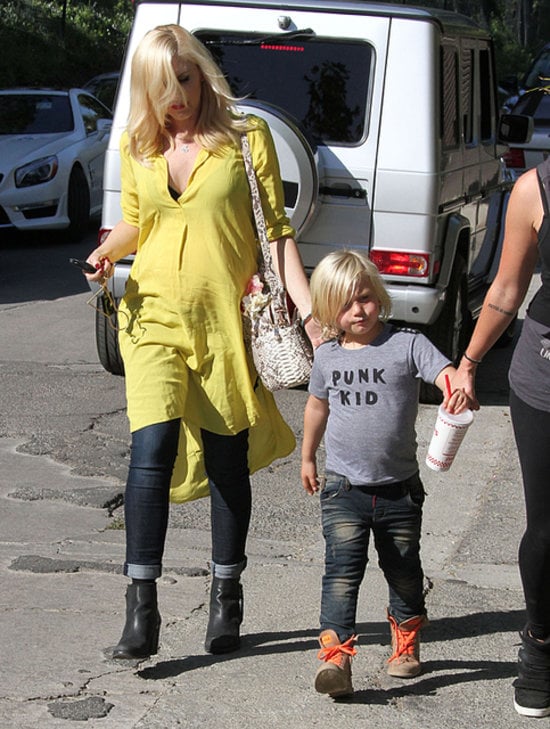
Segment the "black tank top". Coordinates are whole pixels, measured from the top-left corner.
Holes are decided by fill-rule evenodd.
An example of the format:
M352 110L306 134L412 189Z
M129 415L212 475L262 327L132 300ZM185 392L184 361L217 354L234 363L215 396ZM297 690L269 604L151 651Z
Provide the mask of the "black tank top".
M544 215L538 236L538 248L541 265L541 286L531 301L528 308L528 315L536 321L550 328L550 157L537 166L537 174L541 193Z

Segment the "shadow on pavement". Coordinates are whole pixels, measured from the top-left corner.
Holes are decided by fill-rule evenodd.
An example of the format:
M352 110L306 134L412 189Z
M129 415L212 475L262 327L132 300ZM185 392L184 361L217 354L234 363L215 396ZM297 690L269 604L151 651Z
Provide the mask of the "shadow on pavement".
M396 699L413 696L422 697L437 694L438 690L453 685L482 681L486 682L506 678L514 678L517 674L517 663L513 661L489 661L485 660L475 661L451 660L447 661L431 661L423 663L423 672L418 680L409 679L406 685L388 689L369 689L356 691L352 697L340 701L345 703L379 705L385 705L394 703ZM429 675L437 672L439 675Z
M98 221L90 224L89 232L80 240L72 240L62 231L43 231L25 234L0 230L0 305L24 303L41 300L52 300L81 293L89 290L86 280L80 271L68 262L69 257L86 258L96 244Z
M226 655L193 655L178 659L163 661L138 671L137 675L146 680L161 680L175 677L188 671L206 667L224 661L240 659L249 655L268 655L314 651L318 649L318 630L307 629L302 631L253 633L242 636L242 650ZM406 687L382 691L356 692L353 700L357 702L368 698L368 703L385 703L391 699L401 695L430 693L442 686L467 681L494 679L515 676L516 662L443 660L425 662L421 680ZM524 611L499 611L475 613L458 617L449 617L432 621L422 635L422 642L437 642L470 638L497 633L518 631L523 624ZM389 625L385 622L359 623L357 629L361 646L389 644ZM427 673L459 671L458 675L447 675L427 678ZM373 693L379 698L373 701ZM381 695L385 697L383 701L379 700Z

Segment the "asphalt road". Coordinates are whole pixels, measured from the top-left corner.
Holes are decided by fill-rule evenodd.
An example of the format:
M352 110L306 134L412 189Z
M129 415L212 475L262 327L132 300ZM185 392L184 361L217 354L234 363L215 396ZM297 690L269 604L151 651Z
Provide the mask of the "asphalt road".
M24 451L49 456L70 466L80 475L112 477L122 485L125 477L128 460L128 427L125 415L124 380L105 372L99 364L95 349L94 310L85 303L88 292L86 282L77 268L68 263L68 257L85 257L95 244L96 232L92 227L85 239L76 243L64 242L55 232L26 237L14 236L0 242L0 430L0 437L17 437L25 440ZM267 525L276 537L303 536L306 526L318 529L318 514L314 500L304 501L298 482L296 454L256 477L255 517L251 532L261 534ZM498 429L501 418L496 409L506 406L508 389L506 375L511 352L510 348L491 352L480 372L478 387L481 404L490 407L486 414ZM299 439L306 392L293 391L276 394L286 417ZM209 528L206 503L199 502L172 512L173 526ZM421 406L419 425L420 444L430 434L434 406ZM272 487L274 473L281 486L275 493ZM295 512L300 514L299 521L292 517Z
M384 661L388 651L384 585L373 555L360 603L360 652L354 663L356 698L343 706L315 694L312 688L322 554L318 499L305 496L300 485L298 451L254 477L254 502L245 585L246 600L243 651L225 660L204 656L202 649L207 607L209 534L208 499L172 509L167 552L167 576L161 587L163 623L160 653L144 667L111 665L99 650L118 636L122 622L123 580L115 573L123 553L123 532L107 529L118 520L129 449L123 379L106 374L96 359L93 310L85 304L89 294L83 277L66 259L85 256L96 241L93 229L83 242L69 243L52 234L29 238L0 238L0 572L3 585L0 613L4 657L0 664L0 728L79 726L146 729L189 727L301 729L335 723L344 728L382 724L405 729L514 728L525 725L511 707L511 685L523 605L515 560L523 522L522 496L507 404L507 369L512 348L490 352L479 372L478 395L482 405L449 473L437 475L422 463L435 420L436 406L421 405L417 425L421 472L427 492L422 546L424 570L434 585L427 600L431 622L423 647L425 669L419 678L405 683L385 675ZM299 439L306 392L292 391L276 394L281 409ZM182 569L198 567L193 578Z

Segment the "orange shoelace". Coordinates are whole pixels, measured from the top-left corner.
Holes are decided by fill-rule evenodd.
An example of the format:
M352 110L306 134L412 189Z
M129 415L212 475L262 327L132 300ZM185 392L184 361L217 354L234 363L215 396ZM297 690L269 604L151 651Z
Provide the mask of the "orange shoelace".
M334 662L337 666L341 664L344 655L355 656L357 651L353 644L356 640L357 636L355 634L343 643L332 646L328 646L321 648L318 654L318 658L326 662Z
M419 618L418 623L413 625L412 629L408 631L402 630L399 627L396 621L392 618L389 619L393 622L395 641L395 647L393 655L388 659L391 661L405 655L414 655L418 633L422 625L422 619Z

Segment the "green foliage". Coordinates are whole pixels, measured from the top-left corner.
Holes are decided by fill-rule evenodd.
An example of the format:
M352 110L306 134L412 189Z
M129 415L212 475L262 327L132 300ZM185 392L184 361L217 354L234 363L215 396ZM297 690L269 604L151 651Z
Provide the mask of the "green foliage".
M113 516L105 528L108 530L125 530L125 522L122 516Z
M503 79L514 77L519 80L528 67L533 58L534 53L520 45L508 25L503 18L497 18L493 17L490 23L490 30L494 40L497 77Z
M0 88L18 85L73 86L83 85L92 75L119 69L133 16L132 0L1 0L2 18L0 29ZM500 79L512 76L520 77L535 54L545 41L550 41L550 0L431 0L401 0L406 5L420 4L465 13L489 28L494 36L497 72ZM528 23L530 27L523 27L521 22Z
M503 79L511 77L521 78L535 55L546 42L550 42L550 0L401 0L403 5L423 5L461 13L472 18L482 26L490 30L495 42L495 56L498 78ZM396 2L400 0L386 0Z
M65 87L83 85L91 76L107 71L119 70L121 63L126 39L130 29L133 15L133 7L130 0L5 0L2 4L2 23L0 29L0 87L35 86Z

